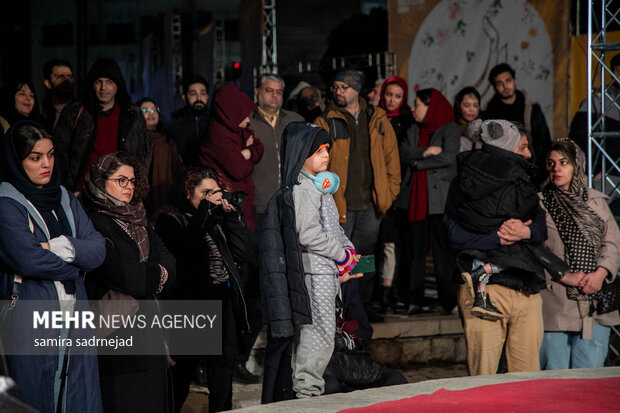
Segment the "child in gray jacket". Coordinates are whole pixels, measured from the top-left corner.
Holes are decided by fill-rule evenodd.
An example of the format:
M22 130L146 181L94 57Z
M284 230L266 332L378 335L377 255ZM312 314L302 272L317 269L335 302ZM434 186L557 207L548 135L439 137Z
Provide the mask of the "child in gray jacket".
M332 195L337 189L339 179L337 175L327 171L331 141L327 133L321 129L315 136L307 154L307 158L298 176L298 184L293 187L293 198L295 214L296 230L301 251L306 285L309 294L312 314L312 324L298 326L295 332L292 361L293 375L293 389L298 398L323 394L325 384L322 376L333 352L336 327L335 318L335 300L339 290L339 283L351 277L350 272L359 259L352 244L345 235L339 224L338 212ZM307 144L301 147L308 151Z

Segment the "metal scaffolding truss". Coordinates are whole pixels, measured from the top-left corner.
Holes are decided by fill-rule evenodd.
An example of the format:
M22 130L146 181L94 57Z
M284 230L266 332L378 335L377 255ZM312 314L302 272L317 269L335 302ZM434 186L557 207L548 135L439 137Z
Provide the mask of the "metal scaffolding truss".
M594 176L601 172L601 191L611 195L613 193L620 194L619 180L613 177L620 175L620 159L614 159L606 150L608 139L620 139L620 131L606 127L605 116L614 107L620 110L620 95L613 96L610 89L613 82L620 82L605 61L605 54L612 51L620 50L620 43L607 43L606 34L607 28L612 24L620 24L620 1L609 0L590 1L588 9L588 97L588 185L592 188ZM600 91L594 87L599 81L601 86ZM595 62L596 67L592 68Z
M263 0L263 13L262 36L262 54L261 65L259 69L259 74L266 73L278 73L277 56L276 18L276 0Z
M182 31L181 16L179 12L175 11L171 15L171 46L172 68L172 79L174 87L175 95L180 96L183 92L183 70L182 47Z
M361 70L372 68L377 71L377 79L383 78L383 79L396 74L397 63L395 54L391 52L380 52L359 55L335 57L326 59L321 61L317 60L311 61L301 61L287 65L280 65L281 74L298 74L314 72L323 72L336 71L352 67Z
M307 73L318 73L333 72L344 69L351 68L355 68L359 70L365 70L371 68L377 72L377 79L383 79L396 74L397 66L396 54L392 52L380 52L358 55L337 57L329 58L325 60L316 60L300 61L289 64L278 64L279 75L297 75ZM254 83L256 88L258 80L260 74L268 72L268 70L263 70L263 66L258 70L254 69Z
M588 119L588 186L593 187L593 177L601 172L600 190L605 193L616 196L620 193L619 183L620 167L620 159L614 159L606 149L609 139L620 139L620 130L613 130L605 124L605 115L615 107L620 111L620 94L613 95L611 88L612 82L620 82L606 63L605 54L612 51L620 50L620 43L613 43L607 42L606 31L611 24L620 24L620 0L600 0L600 6L597 5L598 1L590 0L588 8ZM620 351L614 344L620 340L619 326L611 327L608 356L605 365L618 365L620 361ZM600 91L594 87L600 81ZM593 70L593 62L596 66Z
M214 60L215 86L216 88L223 84L225 80L226 51L224 25L224 22L220 20L214 22L214 48L213 46Z

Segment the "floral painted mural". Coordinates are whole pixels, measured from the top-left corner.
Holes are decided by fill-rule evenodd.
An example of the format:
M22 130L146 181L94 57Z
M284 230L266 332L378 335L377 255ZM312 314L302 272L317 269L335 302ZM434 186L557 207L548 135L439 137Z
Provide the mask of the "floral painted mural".
M441 0L430 12L420 27L411 47L409 59L408 83L415 89L434 87L440 90L450 99L463 87L471 85L477 88L482 96L483 108L494 93L487 79L489 70L498 63L507 62L515 69L518 89L524 91L528 99L538 102L544 111L549 127L553 131L552 118L553 92L553 59L551 42L543 21L533 6L525 0Z

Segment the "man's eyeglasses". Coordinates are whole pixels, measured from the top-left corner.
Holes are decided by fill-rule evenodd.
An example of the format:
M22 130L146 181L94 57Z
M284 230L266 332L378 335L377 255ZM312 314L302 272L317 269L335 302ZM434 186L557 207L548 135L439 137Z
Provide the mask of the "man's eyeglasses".
M149 114L157 113L159 112L159 108L142 108L141 110L143 114L151 113Z
M131 179L124 177L121 177L117 178L110 178L107 180L116 181L119 186L123 188L127 187L130 182L134 188L135 187L137 182L137 178L131 178Z
M347 85L332 85L331 87L331 91L334 92L340 91L344 93L345 92L351 87Z

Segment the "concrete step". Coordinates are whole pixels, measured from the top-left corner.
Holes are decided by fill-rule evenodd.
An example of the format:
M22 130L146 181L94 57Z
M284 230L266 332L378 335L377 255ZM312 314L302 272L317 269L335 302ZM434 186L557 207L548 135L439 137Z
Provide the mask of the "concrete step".
M374 332L370 348L373 359L383 365L395 368L404 368L412 365L439 361L444 362L464 362L466 358L466 348L461 321L457 315L444 315L437 313L430 313L410 316L386 316L385 322L372 324Z

